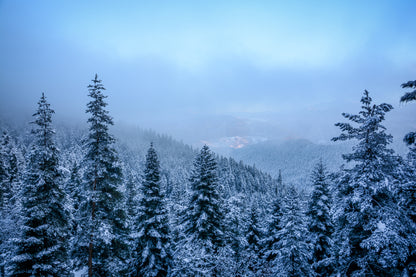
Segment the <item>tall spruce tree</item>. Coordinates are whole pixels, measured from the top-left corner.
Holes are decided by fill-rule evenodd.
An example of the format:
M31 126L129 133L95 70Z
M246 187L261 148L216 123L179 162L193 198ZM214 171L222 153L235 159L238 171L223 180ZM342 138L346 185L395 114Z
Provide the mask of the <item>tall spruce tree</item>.
M4 209L8 204L10 196L12 191L10 181L9 171L8 156L9 156L6 149L6 146L9 140L9 138L6 132L3 132L3 134L0 139L0 209Z
M223 212L221 206L221 199L218 191L219 187L216 167L217 167L215 159L208 146L204 145L194 162L194 167L190 177L191 189L191 195L188 210L184 219L185 223L184 230L187 242L184 245L186 258L184 258L193 272L192 274L201 275L216 275L218 270L216 267L217 263L215 260L224 241L225 231L224 233Z
M409 149L407 157L407 165L405 169L407 177L400 188L398 193L400 201L399 204L404 213L404 217L408 220L405 224L407 236L410 243L409 255L405 265L409 275L412 276L416 275L416 202L416 132L412 131L405 135L404 142L408 145ZM409 81L402 84L402 88L409 88L413 90L405 93L401 98L400 101L406 103L412 101L416 101L416 80L414 81Z
M253 204L251 205L248 221L248 226L246 234L246 238L247 244L246 248L247 256L247 267L249 272L248 275L253 276L257 276L260 274L262 267L262 260L261 249L262 251L261 241L263 237L263 231L261 228L259 220L259 214L258 207Z
M80 220L79 215L79 211L80 205L84 199L83 200L82 180L79 172L80 166L74 161L70 172L70 176L66 183L65 188L66 193L69 199L69 207L72 214L71 229L70 250L71 262L74 262L72 266L77 268L79 265L76 254L78 253L77 244L76 246L78 233L77 232L79 225Z
M8 207L8 202L10 191L9 183L8 181L9 177L8 175L6 162L7 158L6 152L4 151L3 142L4 141L3 136L0 141L0 227L2 231L0 234L0 276L5 276L5 270L6 252L7 254L6 247L8 238L8 234L4 231L9 222L7 221Z
M279 169L278 179L277 180L278 188L281 189L283 185L283 181L281 171L281 169Z
M262 246L262 255L266 262L273 264L279 253L278 243L281 237L278 234L281 229L282 208L281 197L280 192L278 195L277 193L269 210L269 215L267 224L267 232L264 238L261 242Z
M142 197L139 206L139 215L136 222L137 230L137 246L134 256L133 271L131 276L149 276L158 277L167 276L170 271L171 263L170 236L168 222L168 215L165 206L163 194L161 190L160 171L160 167L156 151L151 144L146 156L146 161L144 175L144 182L142 186Z
M246 212L244 200L244 195L240 193L235 196L232 196L228 198L223 206L223 210L225 214L224 218L225 230L225 242L227 246L227 252L223 251L222 255L224 262L234 277L235 276L242 276L246 275L246 252L245 250L247 243L244 232L246 226L245 225ZM227 258L225 254L229 254Z
M331 259L333 259L332 250L333 243L332 242L332 235L334 228L330 211L331 207L331 198L326 170L321 160L316 166L312 174L312 180L313 190L307 213L308 219L308 227L312 249L312 267L317 276L330 276L333 269L333 263Z
M20 197L22 202L21 221L21 236L16 239L16 255L12 258L11 276L67 276L69 272L67 251L70 219L70 214L65 203L66 197L62 185L62 177L59 167L58 150L53 139L54 131L51 125L53 112L44 94L42 94L37 111L34 115L35 119L32 131L34 140L27 158L27 165Z
M368 92L364 90L364 94L361 99L362 109L358 115L354 115L343 113L343 116L358 126L354 126L349 123L336 123L342 132L340 136L333 138L334 141L343 140L358 140L357 144L353 149L353 153L342 155L347 162L353 161L355 165L350 169L344 169L337 180L338 191L336 200L337 228L335 236L338 240L339 267L340 273L355 276L373 275L382 276L390 276L398 273L401 264L407 257L408 242L402 236L400 213L398 213L396 200L393 193L394 186L401 181L397 175L398 161L393 150L387 147L392 141L392 136L385 132L386 128L381 123L385 118L385 114L394 108L390 105L385 103L378 105L373 104Z
M298 193L294 187L289 187L287 193L284 197L282 203L282 215L279 223L280 229L277 233L277 240L276 244L277 254L275 258L272 262L272 271L275 275L280 276L294 277L301 276L314 276L309 262L310 256L310 246L307 242L307 228L305 222L305 216L302 209Z
M18 193L20 189L20 172L18 166L18 158L17 160L18 150L13 139L6 130L0 138L0 219L0 276L6 276L6 267L14 253L14 248L11 238L15 238L19 236L19 226L18 222L20 210L20 202Z
M401 84L402 88L409 88L414 90L410 92L407 92L401 97L400 102L405 102L405 103L413 101L416 101L416 80L414 81L409 81L405 83ZM416 144L416 132L410 132L404 137L404 141L409 145L413 145Z
M14 140L6 130L3 134L1 141L1 150L3 154L1 154L5 166L7 179L4 181L8 182L5 185L7 193L5 194L6 198L6 202L4 203L14 206L16 203L18 195L16 195L19 190L20 180L19 168L18 163L18 153L19 151L16 146Z
M192 193L189 206L189 212L186 219L187 224L184 232L196 241L209 241L215 249L220 247L223 243L224 236L223 213L221 207L221 201L218 189L219 188L218 179L216 171L216 163L215 158L207 145L204 145L194 162L194 166L190 180L192 189Z
M80 206L80 219L76 249L79 260L78 264L88 267L88 276L120 276L126 268L127 245L126 241L126 214L123 208L123 194L120 187L122 183L122 172L114 145L115 140L109 133L109 126L113 125L113 121L105 107L107 106L103 92L104 88L101 81L96 74L88 88L91 101L87 105L87 111L90 115L89 122L89 135L84 144L86 152L83 162L84 170L84 183L83 202Z
M70 177L66 184L66 192L69 197L71 204L71 208L75 211L77 211L82 200L82 179L79 171L81 167L76 163L78 162L73 162L70 174Z

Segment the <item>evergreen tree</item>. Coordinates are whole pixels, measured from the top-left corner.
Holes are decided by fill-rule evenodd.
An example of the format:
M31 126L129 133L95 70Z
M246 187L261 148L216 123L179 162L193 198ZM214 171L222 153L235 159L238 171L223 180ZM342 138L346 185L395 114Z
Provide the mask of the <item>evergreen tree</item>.
M397 202L392 191L395 185L401 181L397 179L398 160L393 151L387 147L392 142L392 136L385 133L385 128L381 123L385 117L385 113L389 112L394 107L385 103L378 105L373 104L368 92L366 90L361 100L362 109L358 115L342 114L345 117L359 126L356 127L348 123L336 123L342 132L340 136L333 138L334 141L354 139L358 141L351 154L342 155L347 162L354 161L354 166L350 169L344 169L337 182L338 189L337 204L337 229L335 237L339 240L340 253L339 270L345 274L356 276L371 274L380 276L397 274L398 269L404 258L406 260L408 246L406 241L402 236L400 215L397 211Z
M404 212L404 216L408 221L404 224L406 227L406 233L410 242L409 256L405 264L410 276L416 275L416 202L416 150L416 132L409 132L404 138L405 143L409 146L409 150L407 158L406 174L407 176L406 181L402 185L398 193L400 200L399 204ZM416 81L408 81L407 83L401 84L402 88L408 88L413 89L413 91L404 93L400 100L402 102L416 101Z
M262 250L263 254L262 255L266 262L273 263L277 257L279 253L279 249L278 244L280 237L278 234L281 229L281 219L283 215L282 210L281 195L276 195L269 212L269 217L267 229L267 233L261 243L262 245Z
M3 231L6 226L7 222L3 219L7 216L7 208L8 190L9 192L8 183L8 178L6 166L5 161L5 154L3 150L2 144L0 144L0 227ZM1 231L0 236L0 250L2 254L0 254L0 276L5 276L5 257L6 241L9 239Z
M332 234L334 229L330 212L331 204L331 197L327 177L327 173L321 160L314 170L312 176L312 183L314 188L310 202L307 214L309 218L308 223L308 228L310 236L310 240L312 245L312 267L316 274L316 276L331 276L333 264L331 263L332 253Z
M18 222L20 210L20 203L18 194L20 187L20 180L17 157L18 153L18 150L8 132L4 131L0 139L0 219L0 276L5 276L7 263L11 260L14 250L12 242L12 238L16 238L19 234L18 230L19 230Z
M248 226L246 236L247 245L246 249L248 256L247 266L251 276L256 276L260 275L261 269L261 263L262 259L261 250L262 250L261 243L263 236L263 232L260 225L259 220L259 216L258 207L252 204L250 211L248 222Z
M34 141L30 150L21 194L22 207L21 216L21 236L16 239L16 254L12 260L11 276L65 276L69 274L67 249L70 219L70 215L65 202L66 197L62 187L62 178L59 168L58 152L53 139L54 131L51 125L53 112L43 93L34 116L35 118L33 131Z
M70 177L66 185L66 192L69 197L71 204L72 209L76 211L79 209L79 206L82 200L82 181L81 176L79 171L80 169L79 165L75 162L73 162L71 170Z
M6 131L3 136L2 148L5 154L6 161L5 162L7 170L8 179L9 185L8 183L9 191L8 199L9 205L15 206L18 202L17 197L17 192L19 191L20 181L20 175L19 168L18 155L21 154L17 148L14 141Z
M140 182L137 177L130 173L126 181L126 201L127 213L128 217L131 222L131 227L134 227L136 218L138 213L139 201L139 186Z
M282 207L282 214L280 222L280 229L277 233L277 240L276 244L277 254L274 261L271 263L273 267L272 270L277 276L286 276L290 277L303 276L313 276L313 272L309 264L310 254L310 246L306 241L307 228L305 222L305 217L302 211L299 201L299 195L294 187L289 187L288 191L283 200Z
M72 217L71 218L71 234L72 236L70 240L71 247L70 248L71 261L75 261L75 267L79 266L76 259L76 255L77 251L76 249L77 235L78 225L80 220L79 215L79 210L81 201L85 200L81 197L83 196L82 183L81 177L79 171L80 168L76 162L73 162L72 167L70 173L70 179L66 182L65 191L68 196L69 200L69 205L71 212Z
M187 241L184 245L185 249L186 260L191 262L189 266L198 274L207 275L215 275L217 271L215 260L224 241L224 235L223 212L221 208L221 199L218 190L219 185L216 168L216 162L214 156L205 144L194 162L194 167L190 179L192 189L188 211L184 219L185 223L184 231Z
M168 215L165 206L163 193L161 192L160 175L160 167L157 155L152 143L146 156L145 174L144 181L142 188L142 197L140 201L140 211L136 223L138 231L137 245L133 267L133 271L132 276L167 276L170 271L171 262L170 239L168 221Z
M8 163L8 153L6 152L5 145L6 145L9 138L8 139L7 133L4 132L0 142L0 209L4 209L7 205L11 194L11 189L9 180Z
M223 210L226 215L224 218L224 222L226 227L225 238L226 239L225 243L228 247L227 248L229 251L229 257L223 257L223 259L228 259L225 263L232 273L233 276L244 276L246 273L246 254L245 249L247 244L244 233L245 226L244 222L245 214L245 203L243 202L244 198L244 194L238 194L235 196L233 196L227 199L225 203L225 207ZM225 250L222 254L226 254Z
M279 169L279 172L277 182L279 187L281 188L283 185L283 181L281 173L281 169Z
M126 214L123 208L123 194L120 187L122 183L122 173L116 152L113 146L115 140L109 133L109 126L114 124L105 107L107 106L103 93L104 87L96 74L93 83L88 86L90 101L87 106L87 111L90 115L88 121L90 125L88 138L85 142L86 154L83 161L84 173L83 198L84 200L80 207L80 220L76 247L78 263L88 267L88 276L116 276L125 270L127 248L126 239Z
M184 232L188 235L191 236L193 240L208 241L212 244L214 248L218 248L222 245L224 236L223 223L223 214L221 208L221 200L218 191L218 184L216 172L216 162L214 156L205 144L201 150L194 163L194 168L190 179L192 190L192 195L190 200L189 211L186 221L187 221L187 227Z
M409 88L414 90L410 92L406 92L401 98L400 101L405 103L416 100L416 80L414 81L408 81L408 82L401 84L402 88ZM405 136L404 140L408 145L412 145L416 144L416 132L410 132Z

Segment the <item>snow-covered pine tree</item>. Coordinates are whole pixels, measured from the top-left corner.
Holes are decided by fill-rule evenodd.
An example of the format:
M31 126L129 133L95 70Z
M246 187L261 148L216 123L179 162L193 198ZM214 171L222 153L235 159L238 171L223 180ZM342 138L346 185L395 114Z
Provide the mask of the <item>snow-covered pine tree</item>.
M16 195L19 190L20 180L18 160L19 151L16 146L14 139L10 136L8 132L4 131L1 142L2 155L4 163L6 170L6 174L9 178L5 181L9 182L6 186L8 191L6 196L7 198L7 202L11 205L15 205L17 200L18 195Z
M70 204L71 209L73 214L76 214L83 199L82 198L83 193L82 188L82 181L80 173L80 166L74 161L72 165L72 167L70 171L70 175L69 179L66 183L65 190L68 196ZM76 222L74 222L73 227L76 228ZM76 218L75 221L77 220Z
M402 88L409 88L414 90L410 92L407 92L401 97L400 102L404 102L406 103L412 101L416 101L416 80L414 81L409 81L405 83L401 84ZM413 145L416 144L416 132L410 132L404 137L404 141L409 145Z
M248 227L246 233L246 238L247 244L246 248L247 256L247 263L246 265L249 271L248 276L259 276L262 268L262 258L261 251L262 249L261 242L263 238L263 231L260 225L259 220L259 214L258 207L252 203L250 210L248 221Z
M130 222L130 227L128 228L136 228L135 225L135 220L137 216L138 212L139 204L139 194L140 184L143 182L140 182L138 177L131 173L129 173L125 180L126 180L126 209L128 217Z
M75 255L78 251L76 249L77 235L78 225L80 220L79 215L79 209L80 205L83 200L83 196L82 181L81 176L79 170L80 166L74 161L70 170L70 176L65 185L65 190L68 197L68 203L72 214L71 223L71 232L72 236L70 240L70 246L71 252L70 250L71 261L76 262L71 266L76 267L78 266L77 260Z
M263 261L263 272L266 276L272 274L273 267L276 263L277 256L279 255L278 243L280 239L278 233L281 229L282 207L282 197L285 192L283 191L287 189L283 186L281 175L279 170L279 176L278 181L272 189L272 199L267 203L270 203L266 208L268 216L266 222L266 231L261 242L261 254Z
M4 230L8 222L4 219L7 216L8 210L7 211L8 206L9 190L9 186L6 162L5 161L7 157L3 147L3 136L0 142L0 226L1 230ZM9 238L2 232L0 234L0 252L3 254L0 254L0 276L5 276L5 263L6 243Z
M281 171L281 169L279 169L279 172L277 182L279 187L281 188L283 185L283 181Z
M92 82L88 87L90 100L85 111L91 115L88 121L90 125L88 137L84 143L86 154L83 160L84 174L83 196L85 200L80 206L80 218L76 249L79 259L77 263L88 267L88 276L119 276L126 268L127 245L126 213L124 209L123 193L120 187L122 183L122 172L118 157L113 145L115 140L109 133L109 126L113 125L113 121L105 107L107 106L103 92L104 88L101 81L96 74Z
M160 173L160 166L156 151L151 144L146 156L144 176L144 181L142 187L142 196L139 206L139 215L136 222L137 234L136 249L132 266L133 270L131 276L148 276L159 277L166 276L170 273L171 261L170 238L168 221L168 216L164 201L164 196L161 190Z
M54 131L51 125L53 112L44 94L42 94L37 111L34 115L35 119L32 131L34 141L28 154L27 165L20 197L22 202L21 221L21 235L15 240L16 252L12 260L11 271L11 276L65 276L69 275L68 260L68 241L70 218L70 214L65 202L66 198L63 188L62 177L59 167L58 150L53 139Z
M313 190L307 213L308 219L308 227L312 251L312 268L317 276L330 276L333 269L333 262L330 260L333 259L332 250L332 235L334 228L330 211L331 207L331 198L328 180L326 170L321 160L316 166L312 174L312 180Z
M394 155L394 151L388 147L393 137L385 132L386 128L381 123L385 118L385 114L394 108L390 105L385 103L378 105L373 104L368 92L364 90L364 94L361 99L362 109L358 115L354 115L343 113L343 116L359 126L354 126L349 123L336 123L342 132L340 136L333 138L334 141L343 140L357 140L358 142L351 153L342 156L347 162L354 161L352 169L343 169L337 181L338 192L336 198L336 206L337 223L335 236L338 241L338 269L340 273L355 276L373 275L382 276L392 276L398 272L401 265L408 255L408 242L403 237L401 218L393 192L394 187L399 182L397 172L399 159Z
M268 268L272 267L279 253L278 243L280 239L278 233L281 229L281 219L283 215L282 212L281 194L275 196L275 200L274 198L268 213L267 232L264 237L265 238L261 241L262 249L262 256L267 263L264 270L269 271Z
M8 153L6 152L5 145L7 143L8 137L6 132L4 132L1 138L0 143L0 209L4 209L7 205L10 197L11 192L10 181L9 183L8 160Z
M226 260L220 265L230 270L229 273L234 276L242 276L246 275L246 253L245 249L247 244L245 237L244 231L246 228L246 223L244 219L246 218L245 207L244 201L246 197L242 193L229 197L225 202L224 208L223 210L225 214L224 221L225 227L225 242L227 246L226 251L223 251L223 255L222 260ZM225 270L221 269L221 270L225 275ZM228 257L224 256L228 253Z
M14 251L14 248L12 242L12 238L16 238L18 236L19 232L18 220L20 211L20 203L18 193L20 189L20 179L17 155L18 157L18 150L13 140L7 131L4 131L0 139L0 196L1 194L0 206L0 276L6 276L6 264L10 261Z
M399 205L403 209L405 218L407 218L406 231L410 243L409 256L405 264L410 276L416 275L416 200L415 202L416 196L416 132L408 132L404 138L404 142L408 145L409 149L407 157L407 165L405 169L407 177L405 182L401 186L398 195L400 200ZM408 88L413 89L413 91L404 93L400 100L402 102L416 101L416 80L414 81L409 81L401 85L404 88Z
M222 246L224 237L223 214L221 207L221 199L218 190L218 178L216 174L216 163L214 155L210 150L208 146L204 145L194 162L194 166L190 180L192 189L192 195L190 200L189 211L187 218L187 226L185 233L191 236L193 240L210 241L215 249Z
M299 198L299 194L293 186L288 188L287 194L284 197L282 203L282 215L279 223L280 229L277 233L277 239L276 246L277 254L274 261L271 262L272 268L273 276L285 276L289 277L304 276L313 276L313 272L309 263L310 257L310 245L306 242L307 238L307 230L305 216L302 210L301 204Z
M194 162L194 167L190 177L191 189L191 195L188 210L184 219L185 223L184 232L188 242L184 245L186 257L184 259L189 262L188 264L197 276L198 274L207 275L215 275L217 271L215 260L224 241L224 232L223 213L221 205L221 199L218 190L219 185L216 168L216 161L208 146L204 145Z

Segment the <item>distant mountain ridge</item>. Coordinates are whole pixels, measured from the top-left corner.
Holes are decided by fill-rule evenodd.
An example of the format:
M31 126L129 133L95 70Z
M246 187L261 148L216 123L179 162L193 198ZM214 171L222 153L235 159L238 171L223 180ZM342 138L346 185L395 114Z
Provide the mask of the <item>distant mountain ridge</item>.
M329 171L336 171L343 163L342 154L350 152L351 146L344 143L326 145L322 144L317 144L305 139L296 139L294 140L288 140L281 142L271 140L254 144L248 145L242 148L236 149L232 149L229 153L230 157L242 161L247 164L253 165L277 178L280 169L282 173L283 182L303 186L307 186L310 182L309 178L314 167L321 159Z

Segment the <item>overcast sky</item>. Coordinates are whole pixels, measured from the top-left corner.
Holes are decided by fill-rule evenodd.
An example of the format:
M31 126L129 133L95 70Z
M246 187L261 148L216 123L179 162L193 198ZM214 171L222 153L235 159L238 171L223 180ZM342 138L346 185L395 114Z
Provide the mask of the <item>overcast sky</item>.
M267 138L305 138L318 142L326 142L340 132L332 125L342 119L341 112L358 112L363 89L368 89L376 103L389 102L396 108L388 117L387 127L398 137L416 126L416 104L400 105L399 98L406 91L400 88L402 82L416 79L416 32L415 1L40 1L0 0L0 108L4 118L18 114L27 116L33 113L42 91L56 111L56 118L76 121L85 119L85 107L88 100L86 87L97 72L107 90L110 113L116 121L151 128L191 143L204 141L213 142L223 137L244 136Z

